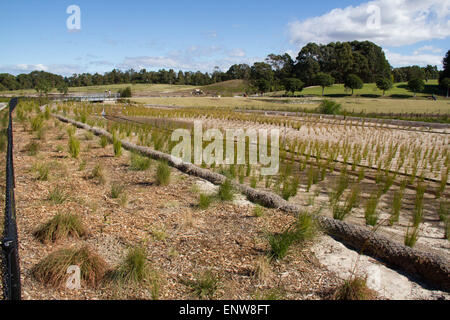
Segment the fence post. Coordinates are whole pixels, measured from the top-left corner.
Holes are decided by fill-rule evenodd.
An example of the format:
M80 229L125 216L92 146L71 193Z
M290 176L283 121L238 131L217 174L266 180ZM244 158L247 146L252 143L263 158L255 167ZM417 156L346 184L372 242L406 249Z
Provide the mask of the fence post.
M16 218L15 196L14 192L15 184L13 160L13 138L12 113L17 104L18 100L17 98L12 98L9 104L9 123L7 131L8 144L6 160L6 182L4 234L1 243L3 258L3 294L5 300L21 300L21 291L20 266L18 248L18 240Z

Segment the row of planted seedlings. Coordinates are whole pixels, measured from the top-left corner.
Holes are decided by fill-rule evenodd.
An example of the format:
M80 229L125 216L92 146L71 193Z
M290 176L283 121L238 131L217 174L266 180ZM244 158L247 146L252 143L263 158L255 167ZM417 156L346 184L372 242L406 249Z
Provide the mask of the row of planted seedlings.
M397 223L402 203L405 187L415 188L417 195L413 215L412 231L408 233L408 237L417 238L418 229L423 217L423 195L426 189L423 175L417 178L413 174L409 177L399 176L396 172L390 173L392 162L398 152L403 160L408 151L406 146L391 142L387 147L378 145L374 148L367 143L363 146L345 140L341 143L322 142L317 140L296 141L283 141L280 150L280 173L275 176L263 176L259 174L261 168L248 164L248 153L250 141L245 139L246 163L237 165L209 165L210 169L217 170L240 182L249 184L253 187L261 187L273 190L286 199L296 195L299 187L303 182L305 191L309 192L312 186L324 180L328 174L336 170L336 160L340 154L345 164L351 159L351 166L343 165L341 170L336 189L330 191L330 207L336 219L344 219L359 203L359 184L365 177L365 167L358 169L355 185L348 189L349 171L355 171L358 164L367 157L371 148L375 153L373 160L367 159L378 163L375 177L376 191L369 195L365 207L365 217L367 225L376 225L379 221L378 204L382 195L387 193L398 179L400 187L393 195L391 217L388 224ZM147 119L146 123L126 122L110 124L105 126L112 132L117 132L124 137L130 137L131 132L134 132L138 144L148 146L160 151L170 152L175 143L170 143L170 137L173 129L179 128L180 124L161 116L158 112L153 114L159 118ZM436 197L440 197L445 191L448 177L448 156L446 155L446 168L443 172L441 182L435 191ZM444 222L447 237L448 236L447 201L445 196L439 203L439 215ZM424 153L423 159L436 158L437 151L432 149ZM314 197L310 197L309 202L314 202ZM187 129L193 127L186 124ZM299 177L303 171L303 179ZM201 166L208 167L204 162ZM342 198L347 188L346 196ZM235 149L235 158L237 153ZM381 156L387 153L385 157Z
M252 187L264 186L277 192L286 199L295 196L301 182L298 172L306 171L306 189L309 191L313 185L324 180L328 173L335 169L338 146L329 144L323 150L319 141L307 142L292 147L293 142L284 140L280 149L281 160L281 167L279 175L272 177L262 177L259 173L259 167L248 164L248 157L246 153L246 164L242 165L219 166L211 165L211 169L220 171L231 179L236 178L242 183L250 183ZM134 138L138 144L145 145L164 152L170 153L173 144L169 143L171 134L174 129L179 128L179 122L175 126L172 120L163 118L149 119L144 122L137 122L120 120L108 121L98 118L98 111L94 117L85 119L89 123L105 128L119 137L124 138ZM329 194L330 207L336 219L345 219L354 208L358 207L361 201L360 187L359 183L364 179L364 174L355 179L348 176L349 166L341 166L341 172L335 185ZM425 189L423 178L419 180L416 190L413 214L411 218L411 224L405 232L404 239L406 245L413 246L419 237L419 229L423 219L423 204ZM373 226L381 223L377 209L381 196L387 193L391 185L388 181L383 181L383 186L379 186L372 192L364 205L366 224ZM274 257L281 258L285 255L287 249L304 221L300 220L295 229L290 228L281 234L273 235L270 241ZM394 224L398 222L404 194L408 181L403 179L399 190L395 191L389 224ZM439 213L446 225L446 236L448 239L448 208L447 199L440 202ZM210 196L200 195L199 207L207 207L212 200ZM290 149L295 150L301 154L305 154L303 161L295 161L294 157L290 156ZM352 150L364 149L360 147L350 146L350 142L344 142L346 155ZM225 183L219 190L220 197L227 198L227 188ZM397 146L391 146L389 154L393 154ZM255 207L255 215L260 214L260 207ZM186 124L185 128L192 131L192 126ZM251 141L246 140L246 151ZM329 154L328 158L324 159L323 154ZM208 167L204 162L202 167ZM317 188L314 192L316 197ZM384 171L387 177L388 172ZM305 161L307 157L309 161Z

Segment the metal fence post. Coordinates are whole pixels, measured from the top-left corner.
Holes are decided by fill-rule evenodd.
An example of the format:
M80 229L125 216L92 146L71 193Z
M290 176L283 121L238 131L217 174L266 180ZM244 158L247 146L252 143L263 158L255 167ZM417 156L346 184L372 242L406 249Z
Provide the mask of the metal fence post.
M9 300L21 300L20 260L19 262L18 241L16 218L15 196L14 192L15 182L13 160L13 138L12 113L17 104L18 100L17 98L13 98L9 104L9 123L7 132L8 143L6 161L6 182L4 234L1 243L3 258L3 291L4 299Z

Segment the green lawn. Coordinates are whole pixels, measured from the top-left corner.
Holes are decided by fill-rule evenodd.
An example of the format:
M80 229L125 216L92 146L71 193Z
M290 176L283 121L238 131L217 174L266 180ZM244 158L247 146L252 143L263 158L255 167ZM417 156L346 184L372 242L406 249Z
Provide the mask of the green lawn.
M179 85L159 84L118 84L114 85L103 85L99 86L79 87L69 87L69 93L100 93L106 90L110 90L114 93L118 91L127 87L131 86L133 92L173 92L186 90L190 90L198 87L192 86ZM36 90L32 89L25 89L27 90L5 91L0 91L0 95L3 94L12 94L20 96L20 95L37 94ZM53 89L50 93L58 93L57 89Z
M386 97L397 98L413 98L415 94L407 89L407 83L396 83L392 89L386 92ZM360 90L355 90L353 95L358 95L364 97L372 97L374 98L382 96L382 91L377 88L375 83L368 83ZM325 97L346 97L351 96L351 90L346 90L343 84L336 84L331 87L325 88ZM439 89L437 80L429 80L426 84L423 92L417 94L417 97L429 97L434 93L435 95L443 93ZM311 95L322 96L322 88L317 86L309 87L300 92L296 92L296 95Z

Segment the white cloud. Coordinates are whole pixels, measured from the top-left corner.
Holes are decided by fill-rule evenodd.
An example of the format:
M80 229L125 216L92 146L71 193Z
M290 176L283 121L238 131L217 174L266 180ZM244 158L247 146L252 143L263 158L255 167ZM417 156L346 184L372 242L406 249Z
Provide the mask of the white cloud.
M228 54L229 57L245 57L246 55L245 51L243 51L243 50L239 48L235 48L235 49L229 51Z
M423 52L440 53L444 52L443 51L443 49L435 47L431 45L427 45L422 47L421 47L415 51L414 50L414 55L417 55Z
M290 41L300 47L309 42L326 43L339 41L368 40L383 46L399 46L410 45L422 41L434 39L446 39L450 34L450 0L376 0L360 4L354 7L337 8L321 16L309 18L302 21L295 21L289 24ZM367 22L376 21L376 16L371 13L370 8L375 7L380 9L380 28L375 25ZM375 20L369 20L373 16Z
M427 65L436 65L440 68L442 68L442 55L435 55L431 54L421 53L423 51L415 52L411 55L405 55L389 51L389 50L385 49L384 51L388 60L393 67L398 67L414 65L418 65L423 67Z

